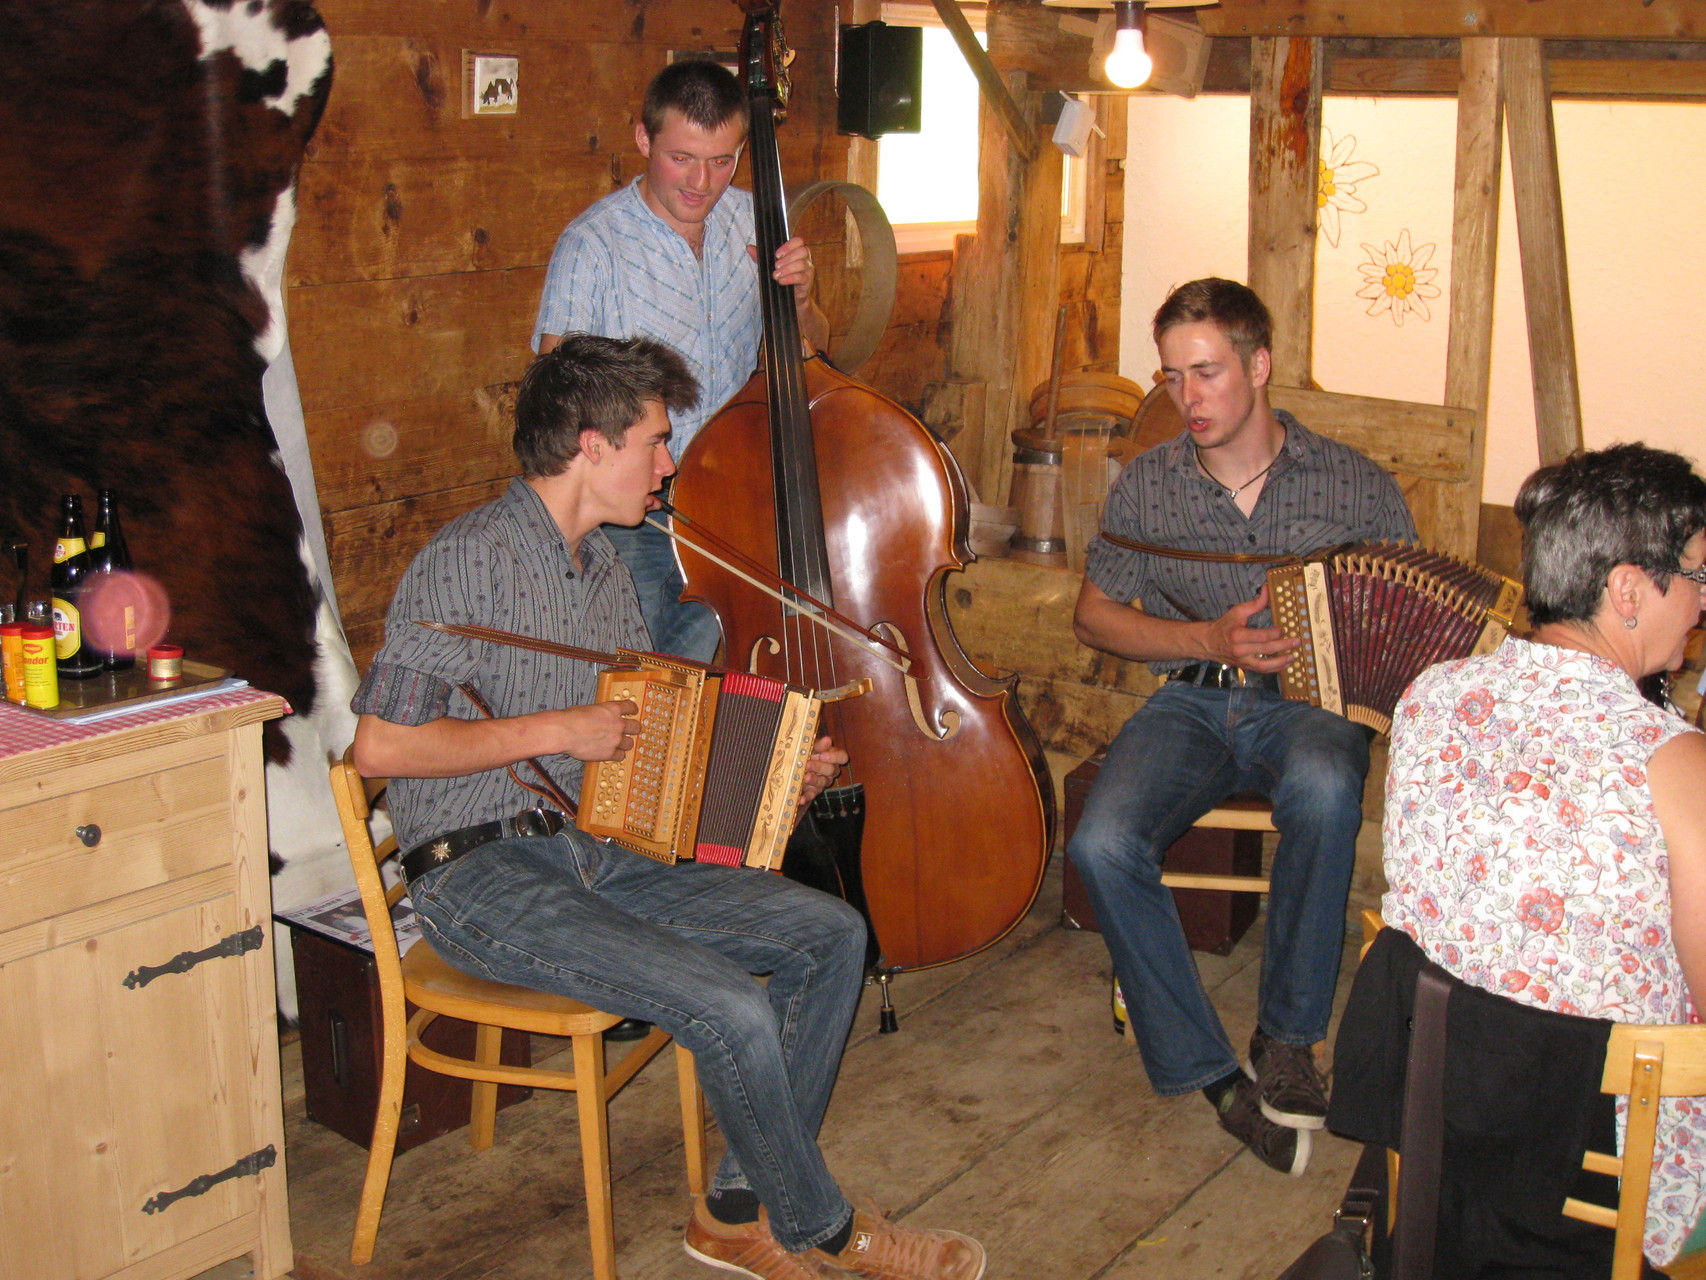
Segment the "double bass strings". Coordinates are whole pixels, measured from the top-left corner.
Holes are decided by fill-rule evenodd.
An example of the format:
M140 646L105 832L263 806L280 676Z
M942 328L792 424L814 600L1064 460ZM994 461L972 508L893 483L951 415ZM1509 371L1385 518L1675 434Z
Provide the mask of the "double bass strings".
M772 267L760 271L761 301L765 319L764 344L772 455L778 461L772 479L776 511L780 576L816 601L807 604L796 597L782 615L783 658L790 682L822 689L840 684L833 642L815 622L820 600L833 611L832 584L822 534L822 507L805 384L801 339L792 287L776 282ZM755 224L761 264L774 264L776 252L789 238L775 125L776 107L787 91L774 69L783 66L778 33L775 47L763 48L757 39L744 51L751 110L749 129L753 167Z

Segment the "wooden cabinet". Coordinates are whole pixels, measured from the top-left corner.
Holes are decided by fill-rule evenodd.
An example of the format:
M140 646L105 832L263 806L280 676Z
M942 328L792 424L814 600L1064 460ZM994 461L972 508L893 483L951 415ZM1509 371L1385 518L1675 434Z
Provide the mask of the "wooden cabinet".
M0 704L0 1280L180 1280L247 1253L262 1280L284 1276L291 1266L278 1067L261 723L286 710L275 696L242 690L81 727L61 725Z

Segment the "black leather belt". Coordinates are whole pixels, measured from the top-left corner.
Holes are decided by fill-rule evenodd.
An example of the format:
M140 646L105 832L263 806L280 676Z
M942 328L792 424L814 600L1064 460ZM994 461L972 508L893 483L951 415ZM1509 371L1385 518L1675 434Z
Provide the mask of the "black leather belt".
M1238 687L1256 687L1274 690L1279 688L1278 676L1274 673L1249 672L1223 663L1195 663L1166 673L1167 682L1180 682L1208 688L1227 689Z
M411 882L485 844L501 839L521 837L548 837L556 834L567 824L564 815L554 810L533 808L499 820L470 826L440 835L413 848L402 857L400 864L406 881Z

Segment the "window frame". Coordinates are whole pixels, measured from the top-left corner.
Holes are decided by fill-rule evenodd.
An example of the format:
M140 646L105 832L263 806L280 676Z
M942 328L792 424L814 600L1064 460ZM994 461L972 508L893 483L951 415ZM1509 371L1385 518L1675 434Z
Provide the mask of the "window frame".
M1062 154L1062 191L1061 246L1085 244L1088 208L1089 204L1086 159ZM960 236L977 234L977 219L964 220L893 223L897 252L904 254L953 250ZM894 25L947 29L944 23L929 0L882 0L880 19ZM963 2L960 6L975 33L984 34L987 5ZM881 138L876 139L873 189L880 184Z

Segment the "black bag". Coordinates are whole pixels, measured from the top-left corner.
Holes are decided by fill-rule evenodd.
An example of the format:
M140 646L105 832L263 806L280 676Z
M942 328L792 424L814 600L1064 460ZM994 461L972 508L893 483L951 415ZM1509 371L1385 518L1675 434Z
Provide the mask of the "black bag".
M1335 1211L1333 1228L1313 1242L1281 1275L1278 1280L1375 1280L1388 1274L1388 1255L1386 1230L1387 1166L1385 1147L1366 1143L1339 1208Z

